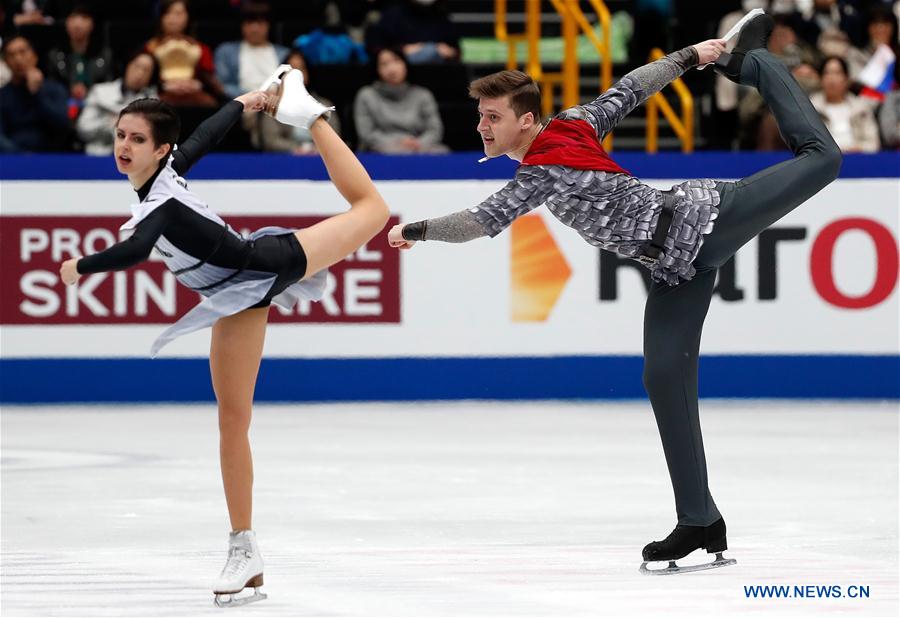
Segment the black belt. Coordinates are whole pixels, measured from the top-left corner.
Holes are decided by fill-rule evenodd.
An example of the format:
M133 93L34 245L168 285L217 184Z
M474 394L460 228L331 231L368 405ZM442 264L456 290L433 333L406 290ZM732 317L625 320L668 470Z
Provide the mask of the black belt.
M663 193L664 201L660 211L657 224L650 241L644 251L644 255L651 258L657 258L664 247L673 218L675 206L675 199L671 194Z

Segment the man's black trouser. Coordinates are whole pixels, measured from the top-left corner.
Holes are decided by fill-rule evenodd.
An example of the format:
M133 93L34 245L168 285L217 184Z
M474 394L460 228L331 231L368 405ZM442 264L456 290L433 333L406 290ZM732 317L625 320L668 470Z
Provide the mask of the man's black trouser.
M841 163L840 151L806 95L783 65L765 50L755 50L747 54L742 67L741 80L743 84L756 87L772 111L785 141L794 153L794 158L737 182L722 182L716 186L721 196L720 211L713 231L707 236L694 264L697 271L695 277L676 286L656 282L651 288L645 309L644 332L644 381L656 418L675 495L678 524L706 526L721 517L709 491L698 406L698 358L702 327L711 299L718 269L747 242L815 194L837 177Z

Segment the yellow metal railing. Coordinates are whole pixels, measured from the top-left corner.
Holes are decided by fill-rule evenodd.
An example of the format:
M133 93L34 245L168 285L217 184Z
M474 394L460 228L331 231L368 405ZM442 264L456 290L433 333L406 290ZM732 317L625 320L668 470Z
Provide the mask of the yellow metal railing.
M610 12L602 0L589 0L600 21L603 38L599 38L579 5L579 0L551 0L552 5L562 19L562 31L564 46L562 69L560 73L544 73L541 65L538 46L541 35L541 0L525 0L525 33L513 35L508 33L506 24L507 0L495 0L495 37L508 45L507 68L512 70L518 68L517 44L527 41L528 51L525 70L541 86L542 100L542 113L547 116L552 112L556 86L562 86L563 107L567 108L579 104L580 74L577 53L577 38L580 30L593 43L601 57L600 74L601 89L605 92L612 84L611 25ZM609 150L612 146L612 135L608 135L603 145Z
M678 78L671 83L680 101L681 113L680 119L666 98L660 93L656 93L646 102L647 114L646 152L651 153L658 153L659 111L665 116L682 145L682 152L689 153L694 152L694 99L682 79ZM658 48L651 51L649 61L655 61L665 56L664 52Z

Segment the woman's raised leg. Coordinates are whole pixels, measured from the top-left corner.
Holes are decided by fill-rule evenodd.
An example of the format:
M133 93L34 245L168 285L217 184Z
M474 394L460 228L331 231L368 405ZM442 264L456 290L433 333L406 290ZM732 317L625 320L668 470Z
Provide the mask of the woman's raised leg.
M213 387L218 403L220 439L220 459L223 482L232 531L251 530L253 470L249 434L255 385L262 355L269 307L246 310L234 315L220 319L213 325L210 354L210 367Z
M307 255L307 277L343 259L363 245L383 229L389 219L389 210L363 166L352 152L324 119L318 118L309 129L334 185L350 205L350 210L327 219L308 228L296 232L296 236Z

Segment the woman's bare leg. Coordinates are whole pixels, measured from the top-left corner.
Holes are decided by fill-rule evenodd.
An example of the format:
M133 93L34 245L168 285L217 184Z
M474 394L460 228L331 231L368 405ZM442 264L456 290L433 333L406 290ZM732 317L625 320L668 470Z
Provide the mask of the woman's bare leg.
M307 277L343 259L363 245L384 228L389 216L388 207L378 192L365 169L352 152L324 119L319 118L312 125L310 132L334 185L351 206L349 211L329 218L308 228L295 233L307 256Z
M232 530L251 530L253 469L248 433L251 419L254 391L262 354L269 307L246 310L217 321L212 328L210 365L213 388L218 402L220 441L220 463L226 499Z

